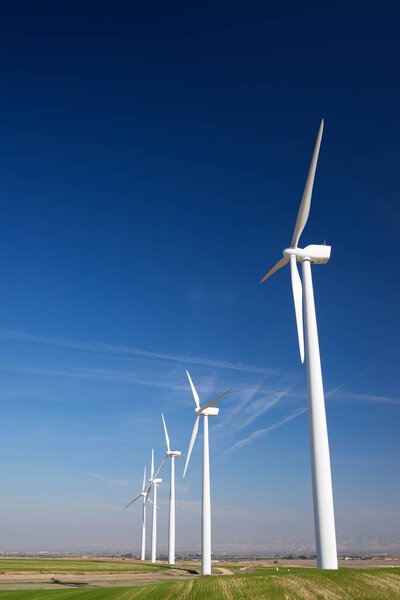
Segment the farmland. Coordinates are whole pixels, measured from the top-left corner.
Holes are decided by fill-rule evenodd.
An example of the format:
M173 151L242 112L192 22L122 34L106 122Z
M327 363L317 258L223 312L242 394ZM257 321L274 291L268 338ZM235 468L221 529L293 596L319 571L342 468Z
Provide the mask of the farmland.
M36 559L26 558L6 558L0 560L0 572L11 573L103 573L133 572L135 573L142 572L157 572L161 569L169 570L168 566L161 563L155 565L145 562L127 560L113 559L66 559L42 558Z
M400 597L400 568L396 567L362 569L348 568L337 571L318 571L314 568L286 566L280 565L277 572L276 567L255 565L244 567L228 564L215 566L213 577L202 578L195 574L196 566L184 562L174 569L162 564L152 565L131 561L106 560L52 559L45 560L3 559L0 564L2 585L1 600L95 600L166 599L183 598L204 600L210 598L217 600L230 599L312 600L317 599L342 600L395 600Z

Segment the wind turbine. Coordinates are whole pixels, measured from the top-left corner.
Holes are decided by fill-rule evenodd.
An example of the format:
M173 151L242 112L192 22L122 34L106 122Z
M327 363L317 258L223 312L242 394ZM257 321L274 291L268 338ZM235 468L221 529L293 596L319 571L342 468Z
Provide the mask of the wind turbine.
M144 561L145 559L145 555L146 521L146 506L147 500L151 501L148 495L145 491L146 477L146 465L144 468L144 474L143 479L142 490L139 495L127 504L124 508L127 508L137 500L140 498L143 498L142 513L142 528L141 549L141 560Z
M298 246L299 239L308 220L314 181L324 124L322 119L320 126L311 163L290 246L283 251L283 258L271 268L261 281L262 283L278 270L290 262L290 269L301 361L304 362L303 310L305 321L305 337L309 408L309 427L315 529L318 569L338 569L333 498L329 447L318 336L311 269L311 264L324 264L328 262L332 247L324 245L309 245L303 249ZM297 262L302 263L302 275L303 285L297 268Z
M208 421L208 416L217 416L220 409L214 406L219 400L231 391L230 389L201 407L199 397L188 371L186 371L196 406L195 411L196 415L184 469L183 477L185 477L192 451L198 431L200 415L203 417L203 468L202 491L202 575L211 575L211 513L210 490L209 444Z
M149 482L149 485L146 491L146 495L150 494L152 487L153 489L153 499L152 522L152 533L151 556L151 562L156 564L157 538L157 489L162 480L161 478L158 478L158 473L160 472L162 465L157 469L156 473L154 473L154 449L152 449L151 462L151 470Z
M169 523L168 561L171 565L175 564L175 458L182 455L181 451L172 451L170 447L170 441L164 417L162 413L161 413L167 449L165 457L158 470L159 473L168 459L169 457L171 460L170 483Z

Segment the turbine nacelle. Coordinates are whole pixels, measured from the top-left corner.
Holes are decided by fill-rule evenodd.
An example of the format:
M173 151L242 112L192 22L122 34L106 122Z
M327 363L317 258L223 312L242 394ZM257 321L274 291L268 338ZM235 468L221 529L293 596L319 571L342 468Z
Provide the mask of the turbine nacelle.
M209 416L217 416L219 413L219 408L217 407L208 407L208 408L201 409L203 408L196 408L195 411L198 414L196 415Z
M144 504L146 504L147 500L150 500L148 496L150 488L147 488L149 489L145 491L146 477L146 467L145 465L143 479L142 490L134 499L127 504L124 508L128 507L135 502L142 496Z
M328 262L330 258L331 252L331 246L323 245L309 245L304 248L290 248L292 247L286 248L283 252L284 256L290 259L291 256L295 256L297 262L301 262L306 259L311 261L314 264L324 264Z
M153 484L157 485L161 483L162 482L162 478L154 478L149 480L151 484Z
M182 452L180 451L167 451L167 455L171 457L173 456L176 457L180 457L182 456Z
M156 487L162 482L162 478L158 478L158 474L159 474L164 464L166 459L163 461L156 471L154 469L154 451L152 448L151 464L151 468L149 482L146 492L147 497L150 494L152 486Z

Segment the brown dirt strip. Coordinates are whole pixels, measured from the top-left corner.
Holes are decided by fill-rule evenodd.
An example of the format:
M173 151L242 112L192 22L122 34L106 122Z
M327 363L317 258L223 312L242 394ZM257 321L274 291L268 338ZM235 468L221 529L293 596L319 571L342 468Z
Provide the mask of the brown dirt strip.
M167 581L176 580L178 585L180 579L187 581L199 576L189 572L186 568L179 568L166 571L130 573L101 573L97 572L91 573L66 573L62 572L46 573L30 573L26 572L0 573L0 590L35 589L56 589L67 588L82 589L91 587L138 586L153 584L162 581ZM224 567L214 567L214 574L219 575L231 575L235 574L231 570ZM188 589L191 590L191 584Z
M22 573L0 574L0 590L25 589L49 589L72 588L101 587L124 586L136 586L152 584L162 581L168 581L179 579L191 579L196 576L190 574L185 571L174 570L164 573L159 572L155 573L85 573L81 574L65 573Z
M213 571L214 571L215 574L222 575L233 575L234 573L233 571L224 567L214 567ZM216 571L219 571L217 574Z

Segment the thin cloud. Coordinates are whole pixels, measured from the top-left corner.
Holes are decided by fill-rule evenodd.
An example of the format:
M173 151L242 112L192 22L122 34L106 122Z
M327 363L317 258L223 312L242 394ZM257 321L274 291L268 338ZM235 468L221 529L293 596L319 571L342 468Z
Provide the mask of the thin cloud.
M252 401L243 411L243 417L240 421L240 429L242 429L249 425L266 412L270 410L279 403L282 398L286 397L291 388L291 386L279 392L273 391L268 393L269 398L265 399L265 395L261 398Z
M331 394L335 397L362 402L378 404L388 404L398 406L400 406L400 399L387 396L384 396L368 394L351 392L344 392L336 393Z
M90 477L97 479L109 485L114 488L115 487L126 487L130 485L130 484L131 483L124 479L111 479L97 473L90 473Z
M251 424L264 414L274 408L281 400L287 396L292 388L292 386L288 386L279 391L275 389L265 390L260 386L256 386L251 393L245 393L243 402L237 402L234 408L218 425L218 429L223 429L224 432L235 433L245 428ZM254 396L261 394L258 398Z
M62 337L44 336L20 331L0 329L0 338L45 345L67 349L71 349L86 352L120 355L125 355L146 358L150 358L186 364L194 364L224 369L263 374L281 374L282 372L277 369L269 369L265 368L238 362L232 362L187 355L148 351L134 346L116 345L103 342L92 342L80 340L70 340Z
M89 379L128 383L151 387L162 388L172 390L178 390L183 389L181 385L174 385L160 378L148 379L138 376L131 372L109 369L59 369L28 367L19 367L11 365L0 365L0 370L20 373L24 373L30 375L43 375L53 377L61 377L77 379Z
M219 512L222 515L226 515L226 513L241 514L247 517L249 512L246 509L245 511L240 507L229 505L225 505L213 504L213 513ZM183 509L190 511L200 512L202 504L200 500L177 500L176 505ZM161 500L159 505L168 505L168 500Z
M262 429L252 432L248 437L244 438L236 443L224 452L224 456L229 456L240 449L249 444L253 442L257 439L265 435L273 430L277 429L296 418L307 411L307 408L302 408L292 413L278 422L272 425Z
M348 381L336 387L325 394L325 398L331 397L341 399L352 400L360 402L379 404L388 404L398 406L400 405L400 399L388 396L370 394L345 391L346 387L364 375L368 373L369 369L366 369L357 374Z
M236 424L237 418L249 405L262 387L263 383L261 381L257 384L253 385L241 386L238 391L239 399L234 403L233 407L228 410L226 417L221 421L217 424L216 429L225 428L226 430L227 422Z

